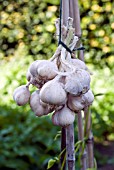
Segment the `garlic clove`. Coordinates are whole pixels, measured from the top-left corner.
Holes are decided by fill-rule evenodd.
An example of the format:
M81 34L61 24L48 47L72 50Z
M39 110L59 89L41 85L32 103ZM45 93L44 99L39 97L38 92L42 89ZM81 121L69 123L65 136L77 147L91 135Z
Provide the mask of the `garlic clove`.
M62 83L57 82L59 81L51 80L44 84L40 92L40 97L43 102L51 105L61 105L65 104L67 97L66 93L61 84Z
M30 98L30 93L28 87L25 85L23 85L15 89L13 94L13 98L17 104L17 105L21 106L26 104L26 102L27 104Z
M65 105L62 109L55 112L52 116L52 121L54 125L65 127L73 123L75 119L75 115L74 112L73 112Z
M38 90L34 92L33 92L30 98L30 106L32 110L35 114L35 115L41 117L39 116L48 115L46 114L50 113L49 109L46 104L44 108L44 105L41 104L39 93L39 90Z

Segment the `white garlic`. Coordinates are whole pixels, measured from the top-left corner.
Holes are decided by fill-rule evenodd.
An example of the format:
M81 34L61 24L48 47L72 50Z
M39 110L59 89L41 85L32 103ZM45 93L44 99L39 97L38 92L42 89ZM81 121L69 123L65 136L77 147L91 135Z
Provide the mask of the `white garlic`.
M38 76L37 70L38 66L39 65L41 61L45 61L43 60L37 60L35 61L30 65L29 70L33 77L34 75L34 77Z
M67 126L73 123L75 119L75 115L74 112L73 112L65 105L62 109L55 112L52 116L52 120L53 124L59 126L64 126L62 127Z
M65 88L66 92L68 92L73 95L76 96L80 95L81 94L86 93L90 88L90 76L88 72L84 70L80 69L81 70L76 70L76 72L68 75L67 77L66 75L66 79Z
M74 65L76 69L81 69L88 70L88 69L84 62L78 59L72 59L72 57L69 61L69 64L73 65L73 67Z
M40 117L41 116L46 115L51 112L51 107L47 107L49 106L46 104L45 105L41 103L39 95L39 90L38 90L34 92L33 92L30 98L30 106L32 110L35 114L35 115Z
M88 91L88 92L83 95L83 100L85 100L85 105L87 106L91 105L94 100L94 96L91 90Z
M29 69L28 68L26 75L27 80L30 81L32 78L32 74L31 74Z
M30 98L30 93L28 87L25 85L23 85L15 89L13 94L13 98L17 104L17 105L21 106L26 104L26 102L27 104Z
M58 80L54 79L54 80L49 81L43 85L42 89L41 87L40 96L41 100L45 103L53 105L60 105L65 104L67 97L66 93L62 86L62 85Z
M82 95L80 96L73 96L69 95L68 100L68 106L72 111L77 112L81 110L85 107L85 105L82 99Z
M51 62L52 61L44 60L46 61L42 61L39 65L37 69L37 71L38 75L46 79L50 80L54 78L57 74L56 71L57 73L58 69L55 63Z
M69 95L68 98L68 107L73 111L77 112L83 109L87 106L90 106L92 103L94 99L94 96L91 90L88 91L88 92L79 96L73 96Z

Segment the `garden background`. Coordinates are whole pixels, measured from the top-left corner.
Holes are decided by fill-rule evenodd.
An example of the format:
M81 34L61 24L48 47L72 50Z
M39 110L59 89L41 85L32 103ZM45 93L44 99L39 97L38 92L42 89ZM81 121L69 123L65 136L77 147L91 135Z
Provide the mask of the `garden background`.
M26 73L29 66L34 60L41 59L49 59L54 53L58 45L55 36L55 28L54 23L57 17L59 17L59 0L0 0L0 71L0 146L0 169L13 170L42 170L46 169L48 160L56 156L60 153L60 128L56 127L52 124L50 115L45 117L37 118L31 110L29 105L22 107L17 106L12 97L12 94L15 88L26 83ZM98 169L104 170L108 168L114 169L114 100L114 26L114 0L79 0L81 18L82 38L82 42L85 48L85 61L90 70L93 71L91 87L95 97L94 103L91 108L92 116L92 127L94 135L95 144L94 148L96 160L98 164ZM75 143L77 140L77 125L75 121ZM56 170L57 165L52 169ZM31 86L31 91L35 89ZM55 138L57 134L57 138Z

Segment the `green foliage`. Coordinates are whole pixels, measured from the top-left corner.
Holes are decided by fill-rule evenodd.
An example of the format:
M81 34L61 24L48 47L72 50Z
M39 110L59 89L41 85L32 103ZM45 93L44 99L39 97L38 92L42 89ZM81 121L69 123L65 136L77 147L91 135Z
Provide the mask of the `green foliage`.
M5 0L0 0L0 11L1 15L0 32L0 64L1 62L0 81L0 169L10 168L17 170L38 170L36 169L42 170L46 169L48 160L57 155L60 148L60 140L57 138L60 137L60 133L57 134L60 128L53 126L51 120L50 116L40 118L36 118L28 105L21 107L16 106L12 98L12 94L15 88L18 86L26 83L26 71L31 62L36 59L49 59L54 53L57 46L57 42L54 35L55 33L54 21L59 15L59 0L11 0L13 1ZM95 139L103 141L105 139L114 139L114 135L113 131L114 127L113 120L114 122L114 106L113 102L114 96L113 84L114 80L114 71L113 67L114 63L114 50L113 46L114 42L114 21L113 17L114 13L113 6L114 8L114 2L111 0L87 0L89 1L79 0L81 15L82 41L86 49L85 52L85 59L88 66L93 73L92 80L92 87L93 91L96 96L92 107L93 129ZM31 92L35 89L31 86ZM98 94L104 94L102 95L96 95Z
M57 142L53 141L53 139L57 130L57 127L53 128L51 120L49 116L48 116L44 118L36 118L32 113L28 111L27 113L22 113L18 111L18 115L17 113L17 109L12 109L2 105L1 109L0 122L1 122L0 127L1 128L0 135L0 144L1 142L0 149L0 154L1 152L0 161L0 167L4 168L5 167L13 168L18 170L22 169L23 170L34 169L38 167L40 169L44 169L44 167L47 163L49 158L53 155L54 156L58 150L59 146L58 140Z

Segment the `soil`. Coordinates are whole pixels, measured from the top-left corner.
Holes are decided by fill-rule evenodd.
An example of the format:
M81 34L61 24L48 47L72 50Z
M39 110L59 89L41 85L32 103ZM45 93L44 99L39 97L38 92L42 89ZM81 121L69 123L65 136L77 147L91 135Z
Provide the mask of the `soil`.
M95 143L94 148L96 160L97 162L98 170L114 170L114 141L106 141L102 143Z

